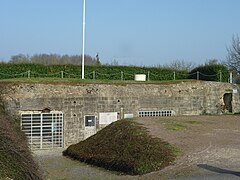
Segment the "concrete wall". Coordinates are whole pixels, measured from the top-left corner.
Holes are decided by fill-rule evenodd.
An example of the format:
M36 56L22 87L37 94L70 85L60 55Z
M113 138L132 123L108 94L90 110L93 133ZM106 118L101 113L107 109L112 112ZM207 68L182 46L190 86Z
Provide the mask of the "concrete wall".
M234 85L226 83L210 82L194 81L192 82L187 82L168 84L127 84L123 85L111 84L89 84L69 85L25 84L6 84L1 86L1 98L7 112L14 116L19 116L20 112L29 111L40 111L47 108L53 111L62 111L64 114L64 139L65 147L78 142L88 137L106 125L99 125L99 119L97 119L96 127L85 127L84 116L89 115L94 115L98 117L100 112L117 112L117 118L122 119L125 114L132 114L137 118L138 112L148 110L152 111L156 110L171 110L175 112L175 115L189 115L212 114L220 114L228 111L224 103L224 94L228 93L232 94L232 112L240 112L240 100L238 87Z

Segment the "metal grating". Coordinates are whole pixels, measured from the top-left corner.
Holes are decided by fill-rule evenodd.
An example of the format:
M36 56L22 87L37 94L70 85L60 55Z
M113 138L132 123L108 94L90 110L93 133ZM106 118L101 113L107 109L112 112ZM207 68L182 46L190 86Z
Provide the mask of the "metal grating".
M139 117L152 117L167 116L172 116L174 115L174 111L170 110L161 110L157 111L139 111L138 114Z
M63 147L63 113L25 113L21 114L21 128L22 130L26 135L28 139L30 148L33 149L49 149L54 148Z

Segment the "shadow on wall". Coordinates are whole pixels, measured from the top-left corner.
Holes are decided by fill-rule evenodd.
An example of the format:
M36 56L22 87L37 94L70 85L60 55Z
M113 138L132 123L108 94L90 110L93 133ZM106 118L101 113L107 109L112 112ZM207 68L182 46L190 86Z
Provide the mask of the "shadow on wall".
M196 165L199 167L210 171L222 174L227 174L234 175L240 177L240 172L237 171L233 171L220 168L212 166L205 164L198 164L200 165Z

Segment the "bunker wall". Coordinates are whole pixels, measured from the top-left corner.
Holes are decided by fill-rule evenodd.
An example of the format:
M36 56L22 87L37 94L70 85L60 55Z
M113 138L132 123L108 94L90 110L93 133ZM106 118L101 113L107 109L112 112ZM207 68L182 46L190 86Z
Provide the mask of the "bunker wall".
M7 112L13 116L20 116L20 112L35 111L42 111L47 109L51 111L60 111L64 113L64 145L65 147L85 139L107 125L99 123L99 113L104 113L117 112L117 119L123 119L125 115L131 115L138 118L139 111L148 111L171 110L177 115L190 115L213 114L221 114L229 111L226 107L224 96L226 94L231 94L232 98L228 100L232 106L232 113L240 112L240 105L239 90L237 86L228 83L208 82L197 81L195 82L185 82L173 84L129 84L125 85L107 84L91 84L69 85L30 84L20 84L1 86L1 97ZM86 127L84 117L89 115L96 116L96 126L93 128Z

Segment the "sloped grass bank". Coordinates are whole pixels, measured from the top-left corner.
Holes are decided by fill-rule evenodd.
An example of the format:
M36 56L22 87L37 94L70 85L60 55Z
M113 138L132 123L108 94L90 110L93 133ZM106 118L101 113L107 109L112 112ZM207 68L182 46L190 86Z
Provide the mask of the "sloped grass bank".
M42 179L37 167L38 167L33 160L33 158L29 149L27 143L26 139L24 135L20 130L19 126L18 126L12 122L14 121L8 117L4 112L2 108L0 106L0 179L7 179L5 178L16 179L28 180L32 179L37 180Z
M134 74L149 74L151 80L157 81L162 80L174 80L174 71L175 73L175 79L187 79L188 73L187 71L178 71L171 69L167 68L155 67L150 67L128 66L115 66L104 65L100 66L85 66L85 79L109 80L134 80ZM26 78L29 76L32 78L39 77L52 77L59 78L63 75L64 78L81 78L81 66L73 65L55 65L29 64L15 64L7 63L9 64L0 63L0 79L19 78L23 77ZM60 74L62 70L63 74Z
M154 138L150 136L146 129L138 123L131 120L120 120L112 124L100 131L98 133L84 141L77 143L79 144L72 145L66 150L63 153L63 155L79 160L83 162L102 167L111 170L122 172L133 175L143 174L154 171L159 170L169 165L174 161L176 157L174 148L166 142L158 138Z

